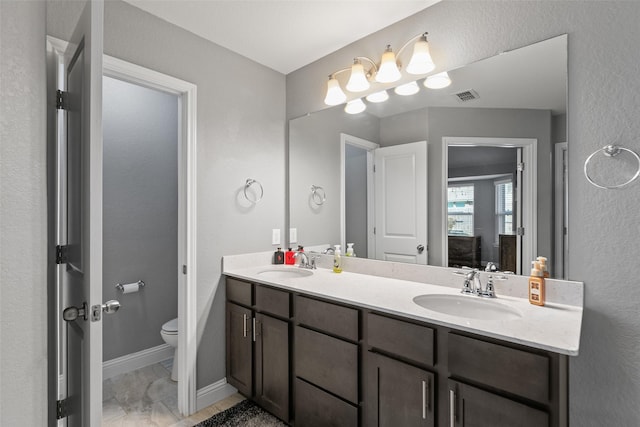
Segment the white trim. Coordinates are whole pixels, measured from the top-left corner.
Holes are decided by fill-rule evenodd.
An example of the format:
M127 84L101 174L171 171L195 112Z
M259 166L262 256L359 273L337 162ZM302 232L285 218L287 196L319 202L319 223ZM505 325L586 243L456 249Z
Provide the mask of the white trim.
M158 346L133 353L103 362L103 380L115 377L115 376L151 365L168 359L173 357L175 349L168 344L163 344Z
M568 243L568 236L565 232L565 228L568 223L568 196L568 165L564 161L568 152L567 142L555 143L554 164L554 193L555 203L554 212L555 234L554 271L552 271L553 277L566 279L568 274L567 267L568 253L567 255Z
M344 133L340 133L340 240L343 250L346 251L346 182L345 174L346 162L346 144L351 145L367 151L367 212L368 256L371 257L375 252L375 237L373 230L375 225L374 214L375 209L374 198L375 193L374 188L374 183L373 166L374 162L373 151L379 148L379 144Z
M188 269L188 274L184 275L179 271L179 277L185 280L179 280L178 293L178 315L180 326L178 349L178 408L182 415L188 416L196 412L196 395L197 311L196 286L197 271L196 260L197 240L196 179L197 175L196 148L197 86L191 83L106 55L104 55L104 74L143 86L178 95L181 114L179 119L180 147L178 156L179 170L179 257L178 266L180 271L185 264Z
M448 151L448 146L463 146L506 147L522 147L523 161L526 165L523 174L522 188L524 195L523 203L518 205L519 207L523 204L529 208L522 210L522 224L526 230L523 238L522 263L535 259L537 252L537 140L533 138L467 137L443 137L442 190L442 199L443 212L441 229L442 241L442 252L443 266L447 265L448 254L447 223L447 211ZM524 274L520 270L517 274Z
M200 411L205 408L234 394L237 393L237 389L227 383L226 377L203 388L197 391L197 396L196 411Z

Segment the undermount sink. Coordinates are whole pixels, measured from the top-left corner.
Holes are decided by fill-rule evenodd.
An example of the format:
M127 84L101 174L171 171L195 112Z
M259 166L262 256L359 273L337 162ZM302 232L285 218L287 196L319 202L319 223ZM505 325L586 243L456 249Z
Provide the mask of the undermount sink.
M504 304L491 300L475 296L442 294L428 294L418 296L413 299L414 303L426 309L449 315L467 318L485 320L514 320L522 317L521 313L517 310Z
M304 269L293 267L286 268L276 268L268 269L258 272L258 275L262 276L266 278L277 279L287 279L292 278L307 277L312 275L313 271L308 269Z

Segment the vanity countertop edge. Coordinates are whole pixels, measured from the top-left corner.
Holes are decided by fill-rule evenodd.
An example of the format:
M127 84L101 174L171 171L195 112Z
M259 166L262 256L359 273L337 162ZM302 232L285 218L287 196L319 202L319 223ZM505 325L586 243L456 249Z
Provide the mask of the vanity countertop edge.
M523 315L518 320L483 320L458 317L429 310L414 303L413 298L420 295L433 294L461 295L459 288L344 271L338 275L328 268L317 268L311 276L286 278L266 278L259 273L269 269L297 269L297 266L272 265L267 263L253 264L249 267L240 266L236 263L226 263L223 256L223 274L232 277L289 291L325 299L410 319L434 324L501 340L570 356L578 356L583 310L582 305L571 305L551 302L542 307L531 305L527 299L497 294L496 301L516 309ZM476 296L465 296L469 298L480 298Z

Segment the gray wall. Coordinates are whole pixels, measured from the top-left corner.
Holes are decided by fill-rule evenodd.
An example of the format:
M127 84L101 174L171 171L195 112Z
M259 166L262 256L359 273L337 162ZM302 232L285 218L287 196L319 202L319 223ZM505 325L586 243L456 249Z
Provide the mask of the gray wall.
M177 317L178 279L178 102L177 96L108 77L103 78L103 234L103 300L118 299L122 305L116 316L103 316L103 341L111 344L103 347L103 357L105 361L163 344L160 332L163 323ZM116 290L115 284L135 282L142 279L146 286L137 293L123 294Z
M197 225L198 242L197 309L198 331L197 387L202 388L225 377L224 300L224 281L221 277L221 259L222 255L271 250L271 228L284 228L284 182L285 79L283 75L118 0L105 2L104 47L106 54L197 84ZM73 3L55 1L49 4L48 19L48 34L64 39L69 36L64 26L67 14L73 17ZM251 205L241 195L247 177L260 181L264 188L264 198L259 204Z
M595 188L584 179L582 165L588 155L613 139L640 152L640 122L636 119L640 112L635 94L640 91L637 67L640 57L635 41L640 39L640 2L497 2L445 1L331 54L287 76L287 117L296 117L303 113L322 109L326 74L349 65L354 55L377 57L387 43L398 44L427 29L438 71L456 67L494 55L499 52L520 47L565 33L569 34L568 57L569 219L569 279L585 281L585 306L580 355L570 360L570 424L577 426L640 425L640 408L637 404L640 391L640 318L637 313L640 290L635 270L640 239L640 231L635 216L628 213L640 210L640 200L637 196L640 180L621 191L606 191Z
M340 106L329 110L296 119L290 123L289 134L289 156L291 160L289 169L290 207L290 227L298 228L298 241L304 245L335 244L340 242L340 132L372 141L377 142L379 131L379 119L368 114L346 115ZM326 192L326 201L322 206L317 206L311 202L310 188L311 184L322 186Z
M24 2L0 1L0 91L3 95L0 104L0 300L2 306L0 313L0 426L44 426L46 422L47 400L47 308L46 243L47 239L46 160L45 31L45 5L41 2Z
M347 144L345 148L345 231L346 243L354 243L354 251L356 256L367 257L368 240L367 223L367 150ZM346 254L346 246L342 252Z

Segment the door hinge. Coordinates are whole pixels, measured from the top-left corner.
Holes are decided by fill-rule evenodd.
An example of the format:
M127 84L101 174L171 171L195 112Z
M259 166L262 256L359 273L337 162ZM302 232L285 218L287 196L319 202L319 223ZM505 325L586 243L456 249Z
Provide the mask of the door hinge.
M517 164L517 171L519 172L523 172L525 169L525 163L522 162Z
M68 92L57 90L56 93L56 109L61 110L69 110L69 96Z
M187 273L187 266L185 265L182 266L182 271L183 275L186 275Z
M56 246L56 264L65 264L69 262L69 245L60 245Z
M376 170L376 167L374 163L373 167L373 171L375 174Z
M517 235L519 236L523 236L525 235L525 231L524 227L518 227L517 230Z
M376 232L376 227L373 227L373 233L375 236Z
M57 400L56 407L56 419L60 420L60 419L68 417L69 413L69 400L68 398L60 400Z

